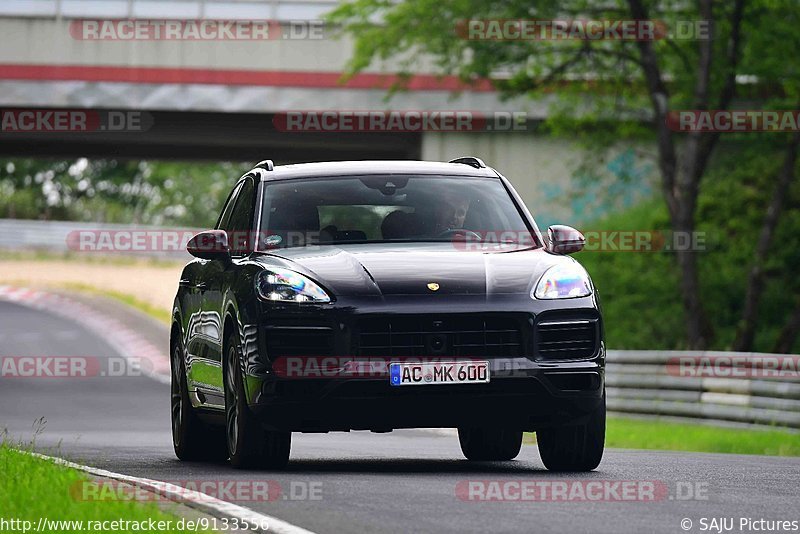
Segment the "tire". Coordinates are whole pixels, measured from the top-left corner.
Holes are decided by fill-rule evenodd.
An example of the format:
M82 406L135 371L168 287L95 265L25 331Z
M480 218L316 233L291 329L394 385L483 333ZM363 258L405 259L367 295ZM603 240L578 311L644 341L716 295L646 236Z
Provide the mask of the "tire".
M471 461L504 461L514 459L519 453L521 448L523 432L514 430L486 428L459 428L458 432L461 449L465 457Z
M227 459L228 455L225 440L224 429L207 425L199 419L188 397L188 390L182 344L179 339L173 342L171 353L171 416L173 445L176 456L183 461L221 461Z
M584 424L558 427L537 431L537 439L540 455L546 468L553 471L592 471L600 464L604 450L606 414L606 400L604 392L601 405L592 413Z
M225 412L226 418L225 433L228 452L232 466L237 469L251 469L255 468L282 469L288 464L291 445L291 432L265 430L247 405L242 373L239 367L239 353L238 344L234 335L230 335L225 345L226 353L224 377L225 393Z

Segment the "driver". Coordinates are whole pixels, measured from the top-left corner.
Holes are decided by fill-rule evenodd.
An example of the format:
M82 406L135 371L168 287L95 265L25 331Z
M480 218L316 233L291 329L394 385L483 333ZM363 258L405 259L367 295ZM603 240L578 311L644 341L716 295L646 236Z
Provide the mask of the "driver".
M462 229L471 203L467 197L451 192L445 194L440 204L435 207L435 231L436 235L452 230Z

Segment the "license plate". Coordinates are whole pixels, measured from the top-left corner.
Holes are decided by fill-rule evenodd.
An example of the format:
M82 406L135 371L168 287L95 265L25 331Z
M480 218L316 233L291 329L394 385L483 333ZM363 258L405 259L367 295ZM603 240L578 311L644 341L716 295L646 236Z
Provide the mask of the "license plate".
M439 362L417 363L390 363L390 385L395 386L445 384L486 383L490 382L488 361L472 361L470 362Z

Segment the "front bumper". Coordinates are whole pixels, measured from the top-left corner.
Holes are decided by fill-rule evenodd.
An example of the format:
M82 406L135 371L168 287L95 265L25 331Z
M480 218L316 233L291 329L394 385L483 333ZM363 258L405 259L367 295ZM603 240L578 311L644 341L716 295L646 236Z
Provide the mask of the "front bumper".
M476 298L462 303L428 301L364 303L338 302L335 306L266 308L259 314L263 320L246 353L248 403L264 424L272 428L296 431L367 430L384 431L399 428L490 426L530 430L578 421L596 409L603 399L605 354L602 321L596 299L590 297L565 301L520 301L490 302ZM388 374L355 375L291 376L277 372L277 350L286 350L291 343L274 343L279 333L296 328L298 344L321 332L327 332L326 342L296 350L293 358L331 356L341 361L367 359L379 354L387 361L402 361L408 357L444 359L476 359L489 361L490 382L485 384L449 384L391 387ZM540 348L554 346L552 334L539 327L545 322L560 328L558 321L577 321L589 319L596 334L592 350L578 358L555 359ZM424 319L441 324L443 336L435 330L400 334L380 348L395 352L367 352L363 326L376 317ZM457 324L470 326L474 323L461 318L487 318L483 339L494 340L504 353L496 355L488 344L475 348L482 354L469 353L475 334L447 333ZM497 318L517 331L510 337L489 328L488 323L498 324ZM444 352L430 355L431 338L444 340ZM368 334L372 347L387 343L384 335ZM405 349L418 352L399 354ZM421 325L416 321L413 330Z
M397 428L425 428L471 426L496 426L532 431L545 427L575 422L596 409L602 399L604 388L604 369L598 362L582 362L541 367L525 359L518 359L516 368L505 373L496 369L495 361L490 361L490 382L486 384L457 384L395 387L390 385L388 376L382 378L286 379L274 378L262 380L251 407L265 425L271 428L298 431L366 430L385 431Z

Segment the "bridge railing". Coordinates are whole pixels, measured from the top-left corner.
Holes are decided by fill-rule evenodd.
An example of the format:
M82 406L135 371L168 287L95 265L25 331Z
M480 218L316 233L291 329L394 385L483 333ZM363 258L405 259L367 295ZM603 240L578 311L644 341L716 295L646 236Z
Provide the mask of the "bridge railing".
M338 0L171 0L156 2L149 0L4 0L0 5L0 16L56 18L87 18L162 19L166 18L183 19L254 20L278 20L282 21L319 19L325 13L336 7Z

